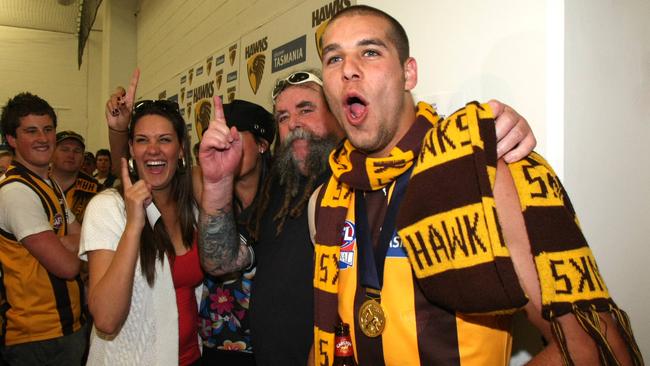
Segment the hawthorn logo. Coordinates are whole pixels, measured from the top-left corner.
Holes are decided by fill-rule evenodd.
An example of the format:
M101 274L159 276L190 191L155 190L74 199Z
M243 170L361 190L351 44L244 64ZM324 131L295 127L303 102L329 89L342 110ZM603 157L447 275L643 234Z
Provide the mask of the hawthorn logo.
M210 75L213 61L213 56L211 56L207 58L206 63L206 71L208 76Z
M217 90L220 89L221 84L223 79L223 69L220 69L215 72L215 76L216 80Z
M236 88L234 85L233 87L229 87L227 90L228 103L231 103L235 98Z
M201 140L203 132L207 129L211 118L212 112L212 104L209 98L205 98L200 100L199 102L195 104L195 112L194 116L195 122L195 127L198 138Z
M329 19L319 25L316 30L314 34L316 47L319 57L319 59L322 59L322 44L321 40L328 23L329 23Z
M317 50L320 58L322 58L322 50L321 39L327 25L327 24L332 17L339 12L344 9L351 6L351 0L334 0L321 7L312 11L312 28L317 27L315 31L315 41Z
M264 71L265 61L266 57L263 53L256 54L248 59L247 66L247 72L249 83L254 94L256 94L260 86Z
M249 83L254 94L256 94L261 84L261 81L263 76L266 57L264 53L268 48L268 37L264 37L246 46L245 50L245 54L247 61L247 72Z
M190 69L188 73L188 78L189 84L190 86L192 84L194 68Z
M191 115L191 108L192 104L193 103L189 102L188 101L186 109L187 111L187 118L189 119Z
M234 44L229 47L229 57L230 65L233 66L235 61L237 50L237 44Z
M180 93L181 100L181 104L184 103L185 97L186 88L184 87L182 87Z

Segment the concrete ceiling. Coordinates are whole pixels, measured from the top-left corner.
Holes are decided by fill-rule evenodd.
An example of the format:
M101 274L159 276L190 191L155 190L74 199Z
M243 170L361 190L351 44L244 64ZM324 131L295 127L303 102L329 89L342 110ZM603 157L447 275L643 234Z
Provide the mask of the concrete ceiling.
M78 20L81 0L0 0L0 25L13 27L77 34ZM100 6L93 29L94 30L101 30L102 10L103 6Z

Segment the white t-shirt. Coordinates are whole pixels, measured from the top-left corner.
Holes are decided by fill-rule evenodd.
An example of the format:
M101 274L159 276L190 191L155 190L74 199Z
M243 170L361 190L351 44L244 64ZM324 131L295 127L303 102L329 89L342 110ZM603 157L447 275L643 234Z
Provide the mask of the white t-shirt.
M179 356L178 345L178 313L169 263L165 257L163 265L156 261L156 279L153 288L150 288L140 269L140 260L136 264L131 303L128 316L118 334L112 339L100 334L94 327L90 341L91 345L87 365L177 365ZM85 261L87 252L101 249L116 250L126 223L126 215L123 199L115 189L108 189L97 194L89 203L86 209L80 237L80 257Z
M7 232L12 233L19 242L26 237L31 235L53 230L42 203L38 194L30 187L20 182L12 182L5 185L0 188L0 228ZM75 217L68 207L63 197L63 204L66 212L67 222L71 223L75 221ZM53 182L45 181L51 185Z

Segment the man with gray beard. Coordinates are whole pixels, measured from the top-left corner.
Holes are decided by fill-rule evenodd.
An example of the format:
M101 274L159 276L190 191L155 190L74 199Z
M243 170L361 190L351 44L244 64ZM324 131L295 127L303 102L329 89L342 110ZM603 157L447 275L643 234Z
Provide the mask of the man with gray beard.
M329 169L327 159L329 153L335 148L339 138L337 135L332 135L321 138L306 130L301 128L289 132L285 141L278 145L275 152L275 159L272 168L272 174L276 174L278 178L280 186L284 187L285 193L284 202L288 203L300 193L305 193L301 183L307 175L311 175L318 176ZM304 171L309 173L305 175L299 167L303 162L297 160L293 153L293 143L301 139L307 143L309 150L304 162ZM278 227L278 232L282 231L282 227Z
M312 191L330 176L327 160L328 154L343 137L343 133L330 111L323 96L321 80L313 73L299 72L277 82L273 95L274 103L274 115L277 122L280 144L276 145L275 158L269 179L264 186L261 199L252 223L252 232L255 239L254 249L257 262L257 274L251 290L250 319L253 348L258 365L305 364L313 339L313 295L312 284L313 262L313 248L310 241L306 206Z
M272 95L274 106L274 116L278 125L279 143L275 148L275 160L268 178L264 184L261 199L257 202L249 228L254 240L253 247L257 270L251 292L250 321L253 350L257 365L305 365L313 340L313 248L310 238L306 206L313 191L330 177L328 154L345 135L330 110L324 97L321 80L315 71L298 71L276 82ZM199 223L199 244L210 248L204 252L213 253L213 263L249 262L239 257L251 255L249 251L239 251L239 240L224 241L224 230L235 228L232 216L215 204L219 191L208 186L218 186L220 180L207 183L204 176L204 192L201 205L201 219ZM531 151L535 144L535 140L526 121L508 106L497 102L490 102L499 117L496 126L502 151L508 152L505 159L517 159ZM218 144L202 143L200 151L224 162L224 165L234 165L229 151L236 146L235 139L223 130L225 138ZM221 177L223 172L207 172L204 167L204 175Z

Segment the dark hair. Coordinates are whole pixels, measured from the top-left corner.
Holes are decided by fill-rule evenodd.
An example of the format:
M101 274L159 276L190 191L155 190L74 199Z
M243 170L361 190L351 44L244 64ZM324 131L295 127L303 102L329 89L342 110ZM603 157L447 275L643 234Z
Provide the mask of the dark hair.
M101 156L107 156L109 161L109 174L112 170L112 161L110 151L107 149L100 149L96 152L95 157L95 161Z
M0 120L2 131L2 135L5 140L7 135L16 137L16 131L20 124L20 119L31 114L40 116L47 115L51 118L55 129L57 126L57 118L55 112L48 102L34 94L27 92L23 92L9 99L3 109Z
M260 156L261 161L260 162L261 166L256 195L250 205L249 204L251 214L243 220L240 220L239 215L246 209L242 204L240 199L233 193L233 206L235 209L235 215L237 222L245 226L249 233L253 233L251 231L254 214L257 210L259 206L265 182L271 168L272 162L272 158L271 147L269 146ZM263 142L269 143L263 138L251 133L255 141L259 144Z
M400 63L404 63L410 55L409 42L406 32L401 24L394 18L383 11L373 7L365 5L354 5L340 11L331 18L328 24L329 27L335 20L346 16L363 15L373 15L384 19L388 22L390 26L387 32L389 38L395 46L398 52ZM320 42L322 46L322 38Z
M140 119L147 115L158 115L170 121L175 131L183 151L184 165L178 167L171 182L171 192L172 198L177 205L177 214L180 224L183 243L186 248L191 248L197 224L194 213L196 205L193 194L191 167L192 163L190 152L188 135L184 120L178 111L171 110L156 103L151 103L137 108L132 116L129 128L129 140L133 141L134 128ZM145 224L142 230L140 252L140 261L142 273L146 278L149 285L153 286L155 279L155 263L156 259L163 261L165 254L172 262L175 258L175 252L173 244L162 220L158 220L153 229L149 223Z

